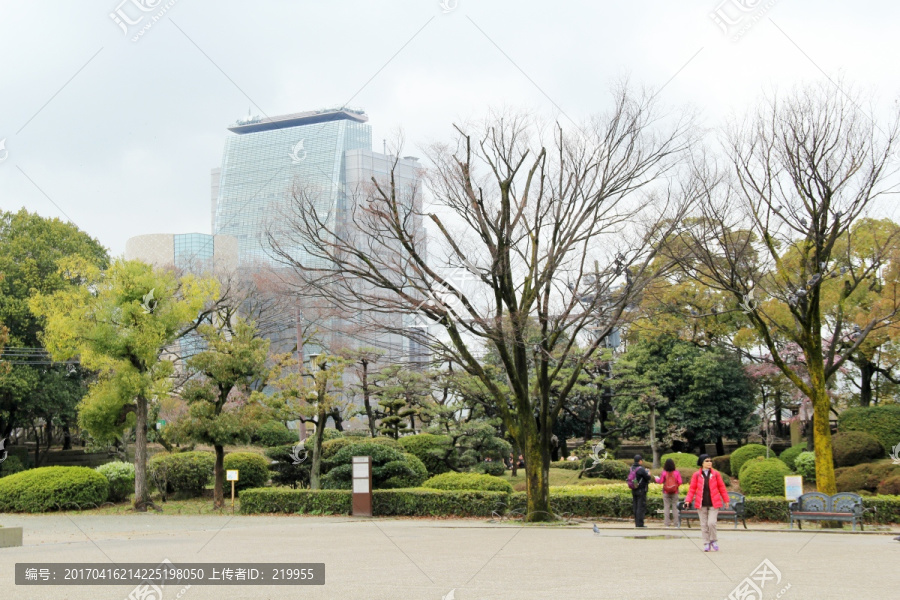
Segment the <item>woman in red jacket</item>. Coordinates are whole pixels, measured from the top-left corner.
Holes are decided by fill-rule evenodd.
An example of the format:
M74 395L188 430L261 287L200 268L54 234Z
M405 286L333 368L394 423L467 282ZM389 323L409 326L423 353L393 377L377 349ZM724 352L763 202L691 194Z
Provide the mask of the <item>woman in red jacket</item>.
M698 465L702 468L692 476L689 490L685 499L685 504L694 506L698 511L705 552L718 551L717 536L717 523L718 511L729 503L729 499L725 485L720 473L712 468L712 460L709 455L703 454L699 457Z

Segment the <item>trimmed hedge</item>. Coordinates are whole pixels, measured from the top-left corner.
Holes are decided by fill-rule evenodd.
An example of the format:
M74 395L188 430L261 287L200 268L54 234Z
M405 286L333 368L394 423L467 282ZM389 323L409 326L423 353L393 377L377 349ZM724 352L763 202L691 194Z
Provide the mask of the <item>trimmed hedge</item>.
M726 475L732 476L731 465L730 460L731 454L727 454L722 456L713 457L713 468L720 472L721 474Z
M796 456L794 462L794 469L799 475L803 476L804 481L815 482L816 478L815 465L815 452L803 451Z
M111 502L119 502L129 499L135 488L135 466L131 463L120 461L114 461L97 467L94 469L106 478L109 486L108 499Z
M660 457L660 465L664 465L666 461L671 458L675 463L676 468L680 469L683 468L698 468L697 462L699 457L691 453L676 452L674 453L669 453L665 454Z
M782 460L775 458L766 459L759 457L754 459L747 461L741 469L739 479L742 492L746 495L765 496L776 496L785 494L784 477L793 473Z
M740 472L745 462L751 459L759 457L766 457L767 453L767 448L759 444L749 444L736 449L730 456L730 471L732 475L740 478Z
M499 477L484 474L452 472L434 476L422 483L421 487L445 490L471 490L503 492L509 494L513 492L513 488L510 482Z
M109 489L107 478L93 469L86 467L73 467L53 466L27 470L0 479L0 512L43 512L56 509L95 507L107 500Z
M321 448L322 460L327 460L332 458L342 449L355 443L360 443L367 440L365 439L358 439L346 437L336 438L331 440L323 441ZM310 440L308 448L306 448L309 454L308 460L312 461L312 444Z
M890 463L865 463L852 467L839 468L835 470L837 492L875 492L880 483L894 476L900 476L900 465L894 465Z
M493 511L502 510L508 495L501 492L464 490L397 489L393 490L373 490L373 514L380 516L432 516L489 517ZM322 514L350 514L352 493L348 490L295 490L283 488L257 488L246 490L241 497L241 514L273 513Z
M840 432L857 431L862 431L873 435L881 444L885 450L889 451L900 442L900 404L879 406L847 408L838 417L838 428Z
M452 456L453 449L451 445L452 439L448 436L423 433L404 437L397 440L402 451L415 455L425 466L430 476L452 471L445 458Z
M795 445L783 451L778 457L792 470L796 470L795 463L796 458L802 453L806 451L807 445L805 443L801 444Z
M853 466L874 459L884 457L884 449L881 443L871 434L859 431L849 431L835 434L832 439L832 449L835 467Z
M162 453L154 455L148 462L148 471L150 478L164 496L172 491L179 492L186 496L195 497L200 495L213 476L215 464L215 456L213 452L196 451L175 453Z
M236 452L226 454L223 461L225 470L239 470L239 478L235 485L235 490L239 492L246 489L265 486L269 479L269 461L265 456L250 452Z
M550 468L556 468L570 470L574 470L578 471L582 470L584 461L582 460L573 461L563 460L558 461L552 461L550 464Z
M352 469L351 461L353 456L372 456L372 469L373 487L381 488L417 487L428 477L424 464L412 454L405 454L387 444L371 441L357 442L343 448L330 459L323 462L323 469L327 471L322 480L322 487L328 489L350 489Z
M278 421L270 421L256 428L251 436L253 442L266 447L272 447L299 442L298 434L290 430L282 423Z

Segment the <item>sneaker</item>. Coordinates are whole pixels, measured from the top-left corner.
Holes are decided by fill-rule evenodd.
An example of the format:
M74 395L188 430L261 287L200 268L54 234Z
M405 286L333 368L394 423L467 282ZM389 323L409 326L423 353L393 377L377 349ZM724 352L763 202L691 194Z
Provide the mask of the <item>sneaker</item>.
M717 542L711 542L710 546L712 551L719 551L719 548Z
M709 544L704 544L704 552L709 552L711 548L711 545Z

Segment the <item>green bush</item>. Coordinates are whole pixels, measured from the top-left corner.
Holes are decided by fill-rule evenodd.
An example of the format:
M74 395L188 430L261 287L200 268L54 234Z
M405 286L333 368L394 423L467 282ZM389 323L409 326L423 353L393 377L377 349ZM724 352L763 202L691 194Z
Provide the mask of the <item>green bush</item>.
M272 447L299 442L298 434L290 430L282 423L278 421L270 421L256 428L250 439L255 443L267 447Z
M335 439L340 439L344 437L345 433L337 430L333 428L326 427L323 433L323 441L329 441Z
M890 463L865 463L850 467L840 468L835 470L837 492L859 492L864 491L875 492L881 482L895 476L900 476L900 465L894 465Z
M513 493L513 486L506 480L496 476L472 473L460 473L450 472L432 477L424 482L420 487L447 490L468 490L495 491L509 493Z
M783 497L767 496L747 496L744 503L745 509L745 516L749 519L755 519L765 521L779 521L784 522L789 521L790 513L789 507L791 503Z
M566 460L561 460L559 461L554 461L550 463L550 468L556 468L570 470L574 470L578 471L582 470L584 462L583 460L572 461Z
M731 469L731 465L730 461L731 455L727 454L722 456L713 457L713 468L715 469L724 475L733 475Z
M759 457L766 457L767 453L767 448L759 444L749 444L735 450L731 455L730 462L730 471L731 475L740 478L740 472L745 462L751 459Z
M373 484L374 488L397 487L416 487L427 478L427 470L422 463L411 454L406 454L384 443L374 443L372 441L354 443L341 449L338 453L322 463L327 473L322 479L322 487L328 489L349 489L351 485L352 465L352 456L371 456Z
M322 515L335 514L349 514L351 507L351 490L319 490L276 488L252 488L243 491L240 498L240 513L245 514L277 513Z
M871 434L860 431L849 431L835 434L832 439L832 447L834 464L838 467L852 466L884 456L884 449L881 443Z
M24 465L18 456L8 455L6 460L0 464L0 478L26 470Z
M239 478L235 485L235 490L239 492L245 489L265 486L269 479L269 468L270 462L265 456L250 452L236 452L226 454L224 458L224 466L225 470L239 470Z
M877 489L877 493L880 495L900 495L900 476L892 476L880 483Z
M838 419L838 428L840 432L859 431L871 434L880 442L884 449L890 451L895 445L900 444L900 404L876 406L848 408L841 413Z
M307 486L310 480L311 457L307 451L305 460L298 464L294 464L294 455L293 451L294 445L286 445L266 449L265 456L276 462L268 467L271 473L271 479L273 484L281 486L288 486L292 488ZM303 458L302 452L298 457Z
M761 457L747 461L741 469L739 479L742 492L746 495L763 496L771 496L784 495L784 477L793 473L782 460L775 458L765 459Z
M783 451L778 457L792 470L796 470L795 463L796 458L802 453L806 451L807 445L804 443L802 444L795 445Z
M608 460L602 460L587 471L585 476L625 481L631 469L620 461L610 459ZM592 465L592 461L588 460L588 466Z
M213 477L215 464L215 455L211 452L192 451L175 453L162 453L154 455L148 462L148 468L149 476L164 497L173 491L188 497L195 497L201 495L204 489Z
M501 461L485 461L475 464L471 469L472 472L496 476L503 476L507 470L505 464Z
M696 468L697 466L698 456L690 453L677 452L673 453L669 453L665 454L660 457L660 464L664 465L666 461L671 458L675 463L676 468Z
M109 493L109 485L106 477L91 468L54 466L26 470L0 479L0 512L43 512L56 509L95 507L106 501Z
M342 449L355 443L359 443L366 440L345 437L324 441L323 441L321 449L322 455L322 460L327 460L332 458ZM309 454L307 460L311 461L312 457L312 440L307 440L308 445L307 450Z
M796 456L794 462L794 469L799 475L803 476L804 481L813 482L815 481L815 452L803 451Z
M383 445L395 449L400 449L400 445L397 439L384 436L378 436L380 437L369 438L365 439L366 442L379 445ZM354 443L357 443L357 440L354 440Z
M452 439L448 436L423 433L403 437L398 440L398 444L403 451L414 455L422 461L430 475L435 475L451 471L450 460L454 455L454 450L452 446Z
M870 498L864 498L863 503L864 507L872 509L864 514L864 518L867 523L871 522L881 524L900 523L900 496L877 496Z
M120 461L115 461L98 466L95 470L107 478L109 489L108 496L108 500L112 502L119 502L129 499L135 488L135 466L131 463Z

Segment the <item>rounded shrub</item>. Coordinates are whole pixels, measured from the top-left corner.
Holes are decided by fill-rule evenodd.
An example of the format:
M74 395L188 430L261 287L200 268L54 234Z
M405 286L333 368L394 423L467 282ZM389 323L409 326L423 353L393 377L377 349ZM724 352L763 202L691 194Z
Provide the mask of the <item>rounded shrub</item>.
M631 469L620 461L610 459L608 460L602 460L586 472L586 476L600 478L625 481ZM591 465L590 460L587 466Z
M383 436L377 436L379 437L370 438L366 440L369 443L377 444L386 446L392 448L396 449L400 449L399 441L391 437Z
M423 433L403 437L398 440L400 448L405 452L413 454L423 462L430 475L435 475L451 471L449 458L453 456L452 439L448 436Z
M803 477L804 481L815 482L815 452L803 451L796 456L794 462L794 470Z
M93 469L86 467L72 467L54 466L26 470L0 479L0 512L43 512L56 509L93 507L107 501L109 489L107 478Z
M5 461L0 464L0 477L2 477L17 473L25 470L25 466L18 456L9 455Z
M275 463L269 465L270 474L272 483L279 486L287 486L294 488L308 486L310 479L311 457L307 451L305 458L302 453L297 456L304 459L301 463L295 464L293 444L265 449L265 455Z
M875 459L880 458L884 455L884 449L881 443L871 434L860 431L849 431L835 434L832 439L832 451L835 465L839 467L852 466Z
M472 472L496 476L500 476L504 475L506 471L506 467L504 463L500 461L490 461L486 462L482 462L478 463L471 468Z
M806 451L807 445L805 443L801 444L795 445L783 451L778 457L793 470L796 470L795 464L795 460L801 453Z
M880 483L877 489L877 493L880 495L900 495L900 476L893 476Z
M677 452L664 454L660 458L660 464L664 465L667 459L672 459L675 463L676 468L684 468L697 467L698 456L691 453Z
M373 488L396 487L417 487L427 478L427 470L422 463L411 454L406 454L385 444L366 441L345 446L332 457L323 461L323 470L326 474L322 477L322 488L327 489L349 489L351 484L353 456L372 456L372 468Z
M855 466L839 468L835 470L836 485L838 492L858 492L863 491L874 492L883 481L895 476L900 476L900 466L889 463L863 463Z
M235 485L235 489L238 491L245 489L257 487L262 487L269 481L269 466L270 462L265 456L250 452L236 452L226 454L224 458L224 466L225 470L239 470L239 478Z
M343 448L362 441L356 439L345 437L337 438L331 440L323 441L321 449L322 455L322 459L325 460L332 458ZM309 457L307 460L311 460L312 446L311 440L307 440L308 445L307 450Z
M328 428L326 427L323 433L323 441L328 441L330 440L343 438L345 434L344 433L333 428Z
M726 475L732 476L730 459L731 455L727 454L722 456L713 457L713 468L720 472L721 474Z
M95 470L107 479L109 487L108 500L112 502L119 502L129 499L130 495L134 492L135 482L135 466L131 463L120 461L115 461L98 466Z
M212 452L196 451L176 453L162 453L153 456L148 463L149 475L163 495L174 491L190 497L199 496L213 477L215 464L215 456Z
M513 493L513 486L503 478L482 474L449 472L431 477L423 483L420 487L445 490L465 490L496 491L508 493Z
M900 404L866 407L855 407L846 409L838 417L838 428L840 432L861 431L873 435L881 444L884 449L889 451L900 442Z
M747 495L768 496L783 496L785 491L784 486L784 476L793 474L783 461L777 458L767 458L757 457L746 462L740 472L739 480L742 492Z
M260 426L256 429L251 437L253 442L266 447L272 447L294 443L299 441L297 433L293 432L282 423L278 421L270 421Z
M749 444L739 448L732 452L730 460L731 475L740 478L740 473L743 466L747 461L758 457L766 457L767 449L765 446L758 444Z

